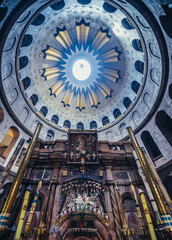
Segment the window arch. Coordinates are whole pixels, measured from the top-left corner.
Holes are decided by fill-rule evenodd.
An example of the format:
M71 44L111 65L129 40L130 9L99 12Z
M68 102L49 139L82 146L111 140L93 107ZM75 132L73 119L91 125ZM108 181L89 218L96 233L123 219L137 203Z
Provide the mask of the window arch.
M90 129L97 129L97 125L96 121L91 121L90 124Z
M172 83L169 87L169 96L172 100Z
M131 88L137 95L137 93L139 89L140 85L137 81L133 81L131 84Z
M62 9L65 5L64 0L61 0L61 1L54 4L50 6L53 10L58 10Z
M84 124L82 122L78 122L77 125L77 129L80 130L84 130Z
M90 0L77 0L78 2L79 3L83 5L86 5L90 3L92 1Z
M116 108L115 110L114 108L113 114L115 119L116 119L121 115L121 111L120 110Z
M41 25L41 23L42 25L45 19L45 16L43 14L39 14L34 20L32 23L32 25L37 26Z
M19 132L17 128L15 127L10 127L8 131L0 143L0 156L4 158L7 158L16 142L19 136Z
M129 30L134 29L134 28L131 21L127 18L123 18L125 19L122 19L122 25L125 29Z
M132 44L133 48L137 51L143 52L143 50L142 46L141 41L140 39L134 39L132 42Z
M25 90L30 86L31 82L30 78L29 77L25 77L22 81L24 89Z
M103 9L107 12L112 13L114 13L117 9L111 5L105 2L103 5Z
M108 125L106 124L110 123L109 118L106 116L105 115L102 119L102 122L103 126Z
M40 112L39 110L40 114L42 114L45 118L48 112L48 110L46 106L42 106L44 107L41 107Z
M19 58L19 69L25 68L27 66L28 62L28 57L27 56L23 56Z
M35 106L38 101L38 96L35 94L33 94L30 98L32 104Z
M155 122L157 126L167 140L172 147L172 120L167 114L165 111L162 110L158 112L155 118Z
M123 99L123 103L126 108L126 109L130 106L132 102L130 98L126 97Z
M63 127L71 129L70 128L71 124L69 120L65 120L63 126Z
M157 145L152 137L148 131L143 131L141 135L142 142L143 142L145 147L151 158L152 159L159 157L161 155L162 155Z
M0 108L0 124L4 119L4 112L1 106Z
M52 121L53 123L58 124L59 118L57 115L53 115L51 119L51 123Z
M53 141L54 137L54 131L50 130L48 130L46 138L46 141Z
M26 47L30 45L32 43L33 39L32 35L28 34L25 34L25 35L22 42L22 46L20 47Z
M135 69L142 74L144 73L144 63L141 61L137 60L135 63Z

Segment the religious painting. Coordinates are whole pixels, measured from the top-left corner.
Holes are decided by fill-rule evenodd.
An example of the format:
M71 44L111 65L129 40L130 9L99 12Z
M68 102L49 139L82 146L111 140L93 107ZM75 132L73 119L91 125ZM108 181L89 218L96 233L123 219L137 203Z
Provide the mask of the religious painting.
M68 163L79 163L84 165L85 164L98 163L97 144L98 144L97 139L97 133L93 132L84 131L80 132L81 131L77 132L76 131L74 132L69 132L69 142L68 159Z

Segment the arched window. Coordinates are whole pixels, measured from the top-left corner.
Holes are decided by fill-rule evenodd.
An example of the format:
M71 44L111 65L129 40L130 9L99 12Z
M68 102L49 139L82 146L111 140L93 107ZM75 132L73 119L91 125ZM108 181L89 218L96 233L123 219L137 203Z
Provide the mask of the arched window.
M132 102L130 99L131 98L126 97L123 99L123 103L127 110L128 106L129 107Z
M172 83L169 87L169 96L172 100Z
M41 107L40 112L39 110L40 114L42 114L45 118L48 112L48 110L46 106L42 106L44 107Z
M143 50L142 46L141 41L140 39L135 39L132 41L132 45L133 47L136 51L140 51L143 52Z
M53 10L58 10L62 9L65 5L64 0L62 0L50 6Z
M122 137L124 137L127 133L126 128L126 124L125 123L121 123L119 127L119 131L120 131Z
M57 115L53 115L51 119L51 123L52 121L53 123L58 124L59 118Z
M110 123L109 118L106 116L105 115L102 119L102 122L103 126L108 125L106 124Z
M134 29L134 28L131 21L127 18L123 18L125 19L122 19L122 25L125 29L129 30Z
M35 94L33 94L30 98L32 104L35 106L38 101L38 96Z
M137 81L133 81L131 84L131 88L137 95L137 93L139 89L140 85Z
M103 5L103 7L105 11L110 13L114 13L117 9L111 5L105 2Z
M48 130L46 138L46 141L53 141L54 137L54 132L52 130Z
M82 122L78 122L77 125L77 129L80 130L84 130L84 124Z
M37 26L41 25L44 21L45 20L45 16L43 14L39 14L32 23L32 25Z
M26 34L23 39L22 46L20 47L25 47L29 46L32 42L33 38L32 35L28 34Z
M63 127L68 128L70 128L71 124L69 120L65 120L63 126Z
M90 129L97 129L97 125L96 121L91 121L90 124Z
M23 56L19 58L19 69L25 68L27 66L28 62L28 57L27 56Z
M165 111L164 112L163 110L158 112L155 118L155 122L158 127L171 146L172 146L172 119L167 115Z
M22 81L24 89L25 90L30 86L31 82L30 78L29 77L25 77Z
M142 74L143 74L144 70L144 63L141 61L137 60L135 63L135 69Z
M0 124L4 119L4 112L2 108L0 106Z
M152 137L148 131L143 131L141 135L141 138L145 146L145 147L151 158L152 159L154 159L162 155L157 145Z
M83 5L86 5L90 3L92 1L90 0L77 0L78 2L79 3Z
M15 127L10 127L8 131L0 143L0 156L4 158L7 158L16 142L19 136L19 132L17 128Z
M121 115L121 111L120 110L116 108L115 110L114 108L113 114L115 119L116 119Z

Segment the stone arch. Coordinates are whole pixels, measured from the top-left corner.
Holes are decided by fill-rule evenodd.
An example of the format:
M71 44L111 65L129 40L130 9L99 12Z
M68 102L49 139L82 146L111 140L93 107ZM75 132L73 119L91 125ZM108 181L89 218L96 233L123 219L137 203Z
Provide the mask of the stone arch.
M63 126L63 127L71 129L70 128L71 124L69 120L65 120Z
M137 110L133 112L132 116L133 122L134 122L137 127L140 122L141 117L138 111Z
M141 137L142 141L143 142L145 147L151 158L152 159L156 158L162 155L162 154L154 140L148 131L144 131L141 133Z
M172 147L172 120L165 111L162 110L158 112L155 118L155 122L157 126L168 142Z
M82 122L78 122L77 125L77 129L80 130L84 130L84 124Z
M19 136L19 132L17 128L13 126L11 127L10 127L8 131L0 143L0 156L4 158L7 158L15 144Z
M149 93L147 92L146 91L143 97L143 101L148 108L150 109L151 97Z
M46 138L46 141L53 141L54 139L54 131L50 130L48 130Z
M16 101L18 98L19 92L18 94L18 90L19 89L15 88L11 91L11 105L13 105Z
M109 118L106 116L105 115L102 119L102 122L103 126L104 126L110 123Z
M57 125L59 120L59 117L57 115L53 115L51 119L51 123L52 122Z
M27 120L29 116L29 109L28 111L27 107L24 107L22 111L22 121L24 124Z
M41 113L39 114L42 114L45 118L47 116L48 110L46 106L42 106L39 112Z
M126 125L127 124L123 123L119 126L119 130L122 137L124 137L126 134L127 133L126 129Z
M97 129L97 125L96 121L91 121L90 124L90 129Z
M126 110L132 103L131 99L129 97L125 97L123 100L123 105L125 106Z

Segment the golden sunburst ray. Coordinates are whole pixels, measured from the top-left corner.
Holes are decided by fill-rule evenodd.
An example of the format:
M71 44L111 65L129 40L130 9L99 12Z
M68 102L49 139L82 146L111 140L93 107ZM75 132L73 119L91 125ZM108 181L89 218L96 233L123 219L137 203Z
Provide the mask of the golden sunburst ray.
M56 96L62 91L65 86L67 86L67 82L66 82L62 80L59 81L53 85L50 89L51 93L51 95L55 95Z
M102 79L106 78L114 82L117 82L115 81L119 78L118 71L113 69L103 68L103 71L102 69L100 70L104 72L98 75L102 75L101 76Z
M96 93L93 87L88 89L88 93L90 101L92 108L93 106L97 107L100 102Z
M48 50L45 51L46 57L46 59L51 60L59 61L60 60L63 58L63 53L59 51L58 50L53 48L54 47L48 47Z
M87 42L89 30L89 26L84 25L86 24L81 24L83 25L76 26L77 38L79 46L80 45L86 44Z
M104 84L99 78L95 84L94 82L95 87L100 90L104 97L106 98L111 96L111 93L113 90L105 84Z
M62 71L61 73L62 69L59 67L55 67L53 68L45 68L45 71L43 75L46 79L47 80L49 80L55 77L57 77L58 81L60 79L58 78L62 75Z
M56 37L57 41L67 50L71 48L72 46L72 41L67 31L67 30L63 31L59 31L57 36Z
M110 37L107 36L107 33L103 32L100 30L99 30L92 44L92 48L96 50L94 51L98 51L100 49L109 41Z
M116 49L111 49L113 50L110 50L102 54L97 58L100 59L103 63L114 62L118 61L118 56L120 55L114 50Z
M80 111L85 108L85 92L86 91L82 90L82 93L79 89L77 97L77 101L76 108L79 108L80 110Z
M62 100L62 103L64 103L64 106L70 106L71 105L72 97L73 99L74 90L70 87L69 87Z

